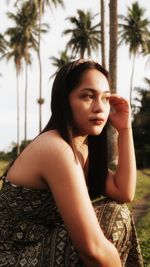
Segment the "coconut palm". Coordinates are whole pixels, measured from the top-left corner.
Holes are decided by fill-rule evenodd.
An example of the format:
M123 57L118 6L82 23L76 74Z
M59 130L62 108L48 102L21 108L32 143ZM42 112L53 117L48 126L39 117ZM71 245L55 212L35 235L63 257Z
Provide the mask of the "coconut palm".
M17 153L19 156L20 150L20 130L19 128L20 122L19 99L19 80L18 82L20 71L21 71L22 63L22 55L21 55L17 45L14 43L18 41L18 36L14 36L12 32L12 36L11 39L9 43L10 49L10 51L4 54L3 57L6 57L7 60L11 60L9 59L13 58L16 70L16 75L17 87L16 85L17 99L16 101L17 105Z
M19 144L20 140L19 131L19 92L18 77L22 68L23 60L24 59L26 66L26 74L25 95L25 139L26 141L27 133L27 82L28 78L27 73L27 65L30 64L30 56L29 49L32 47L36 49L37 45L36 36L36 11L35 13L33 9L31 9L27 3L24 3L20 9L18 7L16 14L14 13L8 12L7 14L9 18L10 19L14 22L15 26L7 29L5 34L9 37L9 42L8 40L10 50L4 55L7 59L14 58L15 66L16 66L17 88L17 147L18 155L20 151Z
M50 77L50 79L52 78L57 74L58 70L66 64L70 62L73 58L67 55L67 51L66 50L61 52L60 53L60 57L58 58L53 56L49 58L51 59L49 60L52 60L52 65L56 67L57 69L54 74L53 73Z
M135 65L135 59L137 54L140 53L144 50L146 50L147 42L147 41L149 37L149 32L148 27L150 23L150 21L145 16L145 10L144 8L140 7L138 2L134 2L131 7L128 7L126 16L120 15L122 16L119 16L122 22L119 24L120 28L120 34L119 39L120 37L120 43L124 43L129 46L129 56L133 55L133 60L131 77L130 86L130 104L132 100L133 81Z
M148 56L148 58L146 62L146 66L148 66L149 68L150 62L150 33L149 31L149 36L147 36L147 42L146 46L144 46L142 53L144 56Z
M105 37L105 2L106 1L102 0L100 2L100 6L101 22L101 28L100 26L101 34L101 50L102 64L105 69L106 67L106 47L105 40L106 42Z
M2 55L6 52L7 48L7 42L2 34L0 34L0 54L2 54Z
M39 97L38 101L39 107L39 132L41 132L42 128L42 105L44 102L44 98L42 96L42 68L41 55L40 51L41 47L41 25L42 16L44 12L45 6L49 6L51 8L53 4L56 8L58 4L59 4L63 6L63 0L33 0L28 2L34 2L35 5L37 9L38 15L39 26L38 43L38 52L39 70Z
M117 4L118 6L117 0L110 0L109 5L109 14L110 22L109 29L110 33L109 38L109 64L110 84L110 89L112 93L116 93L117 91L117 49L118 29L118 25L117 8ZM109 156L109 164L111 165L115 163L116 165L117 161L117 153L118 155L117 146L117 132L114 127L113 128L111 124L109 124L108 138L109 146L108 154Z
M144 80L146 84L149 88L150 91L150 79L145 77Z
M31 31L28 26L27 20L29 21L29 18L27 19L27 7L23 4L22 9L18 9L16 14L12 13L7 13L8 17L14 22L15 22L16 26L8 28L6 32L10 39L10 47L12 50L12 52L17 53L18 60L20 63L19 62L19 66L20 67L16 66L17 72L17 81L18 81L18 75L19 75L21 68L21 62L24 58L26 66L26 71L25 92L25 136L24 138L26 143L27 135L27 82L28 78L27 71L27 65L30 64L30 58L29 47L34 46L36 46L36 41L34 37L32 36ZM9 52L6 55L8 59L12 57L13 53L11 57L11 52ZM19 109L19 96L18 97L17 101L17 105L18 109ZM18 89L17 87L18 96L19 94L19 87ZM18 111L18 118L19 116L19 110ZM18 88L18 82L16 83ZM18 129L19 127L19 121L18 123ZM18 152L19 154L19 149Z
M7 49L7 44L8 46L7 42L2 34L0 34L0 53L2 56L6 53ZM1 72L0 74L0 78L2 76Z
M100 22L95 25L92 24L92 22L95 17L95 14L93 17L89 10L85 14L85 12L81 10L77 10L77 16L69 17L67 18L72 25L73 25L73 29L68 29L63 32L63 34L67 35L71 35L71 37L68 43L67 42L67 46L71 49L73 56L76 56L78 53L82 59L85 55L86 52L88 56L91 56L92 51L96 51L97 50L100 43L100 29L99 31Z
M28 65L31 64L31 56L29 51L32 48L37 51L37 40L36 35L38 31L37 24L37 13L34 5L31 6L28 2L26 2L22 4L20 12L20 16L22 23L20 26L21 26L22 30L22 54L24 58L25 62L25 106L24 104L25 109L24 128L24 143L26 146L27 140L27 111L28 91Z
M14 30L20 34L20 40L18 44L17 44L21 54L25 61L26 78L25 91L25 134L24 141L26 144L27 136L27 82L28 78L27 67L31 62L30 58L30 54L29 52L32 47L38 54L38 41L39 31L41 32L39 33L43 33L47 32L47 28L48 28L47 24L41 24L41 28L39 30L38 18L38 16L35 4L30 1L25 1L19 8L17 4L17 14L12 13L8 13L9 18L13 20L15 22L16 26L7 30L7 34L11 34L9 35L11 36L13 30Z
M118 24L117 7L117 0L110 0L109 7L110 26L110 33L109 50L109 64L110 82L110 88L112 93L116 93L117 91L117 49L118 31Z

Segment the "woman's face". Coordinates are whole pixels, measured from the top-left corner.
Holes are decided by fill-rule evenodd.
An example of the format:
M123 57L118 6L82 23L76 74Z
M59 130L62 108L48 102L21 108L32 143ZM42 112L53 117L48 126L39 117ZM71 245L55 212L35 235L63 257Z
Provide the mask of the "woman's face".
M110 98L109 84L105 76L99 71L95 69L84 71L81 81L80 85L71 92L69 96L69 101L72 112L73 117L73 121L74 133L78 135L84 135L82 136L92 135L96 135L100 134L103 128L107 121L110 110L109 98Z

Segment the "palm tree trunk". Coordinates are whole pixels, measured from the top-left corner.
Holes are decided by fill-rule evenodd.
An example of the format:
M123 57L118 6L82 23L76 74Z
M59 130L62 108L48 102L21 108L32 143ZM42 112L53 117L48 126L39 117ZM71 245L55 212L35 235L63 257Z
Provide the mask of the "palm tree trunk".
M25 73L25 77L26 75L25 80L25 111L24 126L24 142L26 146L27 140L27 104L28 92L27 88L28 82L28 71L27 64L25 61L25 68L26 66Z
M101 9L101 47L102 65L105 69L106 67L106 51L105 36L105 1L103 0L101 0L101 5L100 3Z
M38 99L39 107L39 132L41 132L42 128L42 71L41 56L40 52L41 42L41 24L42 8L42 1L39 1L39 27L38 42L38 53L39 69L39 101Z
M132 98L133 84L134 73L135 67L135 63L136 53L134 53L133 56L132 70L131 74L130 85L130 104L132 108Z
M18 70L16 70L16 74L17 86L17 155L21 154L20 153L20 118L19 114L20 116L19 112L20 108L19 107L19 78L18 80L19 76Z
M117 52L118 26L117 7L117 0L110 0L109 5L110 28L110 32L109 49L109 63L110 83L110 87L111 93L116 93L117 91ZM109 164L110 166L113 164L117 164L118 158L117 139L117 132L114 127L110 124L109 126L108 135L108 150Z
M117 0L110 0L109 6L110 24L110 42L109 59L109 64L110 82L110 88L112 93L116 93L117 91L117 48L118 30L118 25L117 8Z

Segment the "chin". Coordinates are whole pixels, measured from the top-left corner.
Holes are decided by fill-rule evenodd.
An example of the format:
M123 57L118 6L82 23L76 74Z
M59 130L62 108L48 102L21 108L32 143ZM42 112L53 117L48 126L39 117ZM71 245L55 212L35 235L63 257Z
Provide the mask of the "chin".
M101 134L101 133L103 130L103 128L99 129L96 129L90 132L89 135L97 136L97 135Z

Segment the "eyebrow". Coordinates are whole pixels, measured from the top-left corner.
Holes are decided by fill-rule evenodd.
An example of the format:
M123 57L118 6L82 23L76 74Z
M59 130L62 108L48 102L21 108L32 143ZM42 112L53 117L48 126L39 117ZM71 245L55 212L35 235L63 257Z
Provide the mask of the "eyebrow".
M87 91L85 90L93 92L98 91L92 88L83 88L82 91ZM109 93L110 95L110 91L108 90L101 93L106 94L108 94Z

